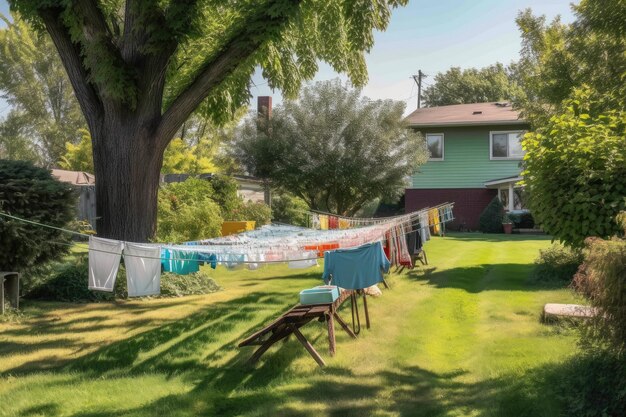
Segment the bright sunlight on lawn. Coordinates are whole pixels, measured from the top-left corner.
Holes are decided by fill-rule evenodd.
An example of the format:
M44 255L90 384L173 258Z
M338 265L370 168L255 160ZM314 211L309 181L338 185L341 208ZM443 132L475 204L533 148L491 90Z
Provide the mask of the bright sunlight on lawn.
M211 271L224 290L204 296L94 304L30 303L24 308L26 316L20 323L0 324L0 416L193 416L197 415L366 416L555 416L562 410L553 384L567 377L568 361L576 352L576 332L569 328L540 324L540 312L545 302L565 303L578 301L568 289L539 286L528 281L538 250L549 246L549 239L541 237L468 234L433 239L425 245L431 265L388 278L392 288L377 299L370 299L371 331L363 330L358 340L352 340L343 332L337 331L337 356L328 356L325 326L315 321L302 329L329 365L321 370L294 337L272 348L253 369L245 364L253 349L236 347L238 341L296 303L298 290L320 284L322 268L294 271L281 264L256 271ZM349 319L348 303L340 314Z

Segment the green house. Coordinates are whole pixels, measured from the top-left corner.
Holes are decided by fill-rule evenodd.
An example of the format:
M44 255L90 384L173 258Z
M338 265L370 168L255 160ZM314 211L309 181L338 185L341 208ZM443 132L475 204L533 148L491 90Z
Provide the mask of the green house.
M417 109L406 118L410 128L420 131L426 139L430 153L430 160L416 170L405 193L405 208L407 212L446 202L454 202L455 226L460 229L477 230L480 213L495 196L499 197L508 211L524 208L520 189L515 184L520 180L521 164L524 153L520 144L520 138L530 126L508 103L492 102L443 106Z

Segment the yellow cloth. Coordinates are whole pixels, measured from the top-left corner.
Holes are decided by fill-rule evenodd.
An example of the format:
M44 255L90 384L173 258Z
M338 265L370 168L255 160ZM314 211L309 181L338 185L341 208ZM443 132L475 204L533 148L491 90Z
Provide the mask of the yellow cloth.
M328 230L329 226L329 219L327 215L320 215L319 217L320 225L320 229L323 230Z
M429 222L430 226L433 228L433 233L440 234L440 225L439 210L437 209L433 209L428 212L429 216Z
M350 224L349 220L341 218L339 220L339 229L348 229L350 228Z

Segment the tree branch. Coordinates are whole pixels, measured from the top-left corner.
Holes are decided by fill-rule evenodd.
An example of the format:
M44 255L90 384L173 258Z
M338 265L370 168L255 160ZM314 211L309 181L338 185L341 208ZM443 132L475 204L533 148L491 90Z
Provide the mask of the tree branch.
M85 117L91 131L94 132L99 126L101 121L103 108L102 103L94 86L89 83L87 71L82 64L79 46L73 43L68 30L62 23L61 16L62 8L47 8L39 10L39 15L42 19L47 30L51 37L60 56L73 88L82 111Z
M167 144L182 124L210 93L217 86L229 76L236 69L239 64L255 52L265 41L271 35L280 32L291 15L297 11L301 0L273 0L258 9L244 22L240 25L239 29L225 45L217 56L204 64L193 81L177 97L163 115L157 131L157 139ZM270 15L267 10L275 10L281 8L285 10L280 16Z

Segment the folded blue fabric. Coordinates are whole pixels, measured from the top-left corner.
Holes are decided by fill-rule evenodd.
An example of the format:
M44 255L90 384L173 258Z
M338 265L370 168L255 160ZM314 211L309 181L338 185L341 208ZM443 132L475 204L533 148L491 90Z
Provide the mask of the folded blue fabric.
M390 263L383 251L382 242L376 242L355 248L347 249L340 249L324 252L324 269L323 278L326 283L330 282L332 277L332 284L345 289L363 289L381 282L383 278L383 272L388 272L390 267Z

